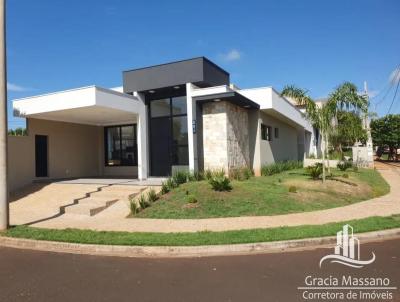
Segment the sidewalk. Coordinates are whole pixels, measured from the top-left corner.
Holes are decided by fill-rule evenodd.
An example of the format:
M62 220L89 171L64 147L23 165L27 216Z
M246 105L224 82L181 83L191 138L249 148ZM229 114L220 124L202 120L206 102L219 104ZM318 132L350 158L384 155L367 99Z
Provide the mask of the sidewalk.
M93 217L74 217L67 215L63 215L57 218L31 225L35 227L52 228L62 229L65 228L73 228L112 231L147 232L183 232L212 231L221 231L245 229L266 228L286 226L309 225L314 225L358 219L374 216L389 216L395 214L400 214L400 167L379 163L378 167L381 174L389 184L391 188L391 192L384 196L342 207L310 212L289 214L285 215L269 216L237 217L204 219L157 219L125 218L129 213L127 202L121 201L115 204L108 209Z

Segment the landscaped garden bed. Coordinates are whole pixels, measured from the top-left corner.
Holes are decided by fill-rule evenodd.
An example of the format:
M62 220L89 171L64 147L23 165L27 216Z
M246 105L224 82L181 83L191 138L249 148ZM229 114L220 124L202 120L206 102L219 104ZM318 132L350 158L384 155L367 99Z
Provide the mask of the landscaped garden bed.
M389 186L377 171L372 169L361 169L341 171L336 169L332 169L333 177L328 178L324 184L321 180L314 180L307 174L305 169L296 169L267 176L251 177L246 180L231 180L231 190L221 191L213 190L208 180L194 181L183 183L169 192L160 196L149 206L132 216L138 218L171 218L175 219L250 216L257 216L276 215L312 211L344 206L386 194L390 190Z

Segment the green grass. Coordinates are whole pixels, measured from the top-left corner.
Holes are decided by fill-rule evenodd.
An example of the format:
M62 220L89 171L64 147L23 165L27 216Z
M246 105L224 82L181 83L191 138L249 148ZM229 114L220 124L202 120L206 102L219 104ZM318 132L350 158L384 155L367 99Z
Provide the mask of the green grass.
M263 229L259 229L217 232L177 233L140 233L118 232L103 232L87 230L69 229L59 230L36 228L25 226L18 226L0 234L7 237L63 242L81 243L88 244L154 246L185 246L214 245L248 243L266 242L317 237L332 236L347 223L353 226L355 232L359 233L378 230L396 228L400 227L400 214L388 217L371 217L363 219L337 223L332 223L313 226L309 225Z
M346 191L341 188L339 184L343 187L350 186L340 183L336 184L338 188L334 190L329 187L323 186L321 181L310 180L309 176L304 175L304 169L297 169L269 176L257 177L252 177L248 180L242 181L232 181L233 190L226 192L217 192L212 190L210 185L207 181L191 182L183 184L164 195L150 207L145 209L134 217L141 218L169 218L173 219L254 216L275 215L311 211L343 206L378 196L389 192L389 186L376 170L361 169L357 172L345 171L349 176L348 181L364 185L365 190L355 190L351 187ZM198 202L194 205L187 202L187 195L193 196ZM290 193L288 188L292 185L296 185L297 193ZM341 176L343 172L332 169L337 176ZM305 186L308 182L313 184L312 188ZM299 183L290 183L294 181Z

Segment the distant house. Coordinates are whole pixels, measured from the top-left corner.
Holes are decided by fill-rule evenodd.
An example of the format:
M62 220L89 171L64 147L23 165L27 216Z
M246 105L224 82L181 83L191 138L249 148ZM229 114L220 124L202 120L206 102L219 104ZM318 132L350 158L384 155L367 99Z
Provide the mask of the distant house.
M104 177L119 176L145 178L171 175L177 169L197 170L222 168L227 171L233 167L247 166L252 168L258 176L262 165L284 160L302 160L305 156L316 152L316 142L314 129L296 106L281 96L271 87L241 89L230 84L230 74L203 56L191 59L131 70L123 71L123 87L108 89L95 86L79 88L30 97L13 101L14 115L27 118L28 137L13 137L9 142L10 180L11 188L16 188L37 179L47 178L52 179L82 177Z

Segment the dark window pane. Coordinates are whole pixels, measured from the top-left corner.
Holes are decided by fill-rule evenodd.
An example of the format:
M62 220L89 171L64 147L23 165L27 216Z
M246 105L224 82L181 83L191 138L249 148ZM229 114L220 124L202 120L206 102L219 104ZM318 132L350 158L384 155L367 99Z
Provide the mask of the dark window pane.
M173 143L183 145L188 144L188 137L187 120L187 116L184 116L180 117L173 117L172 122L173 120Z
M174 115L185 114L187 113L187 109L186 96L181 96L183 97L178 97L172 98L172 114Z
M115 127L111 128L107 128L107 165L119 165L121 164L120 157L120 138L119 127Z
M131 166L137 164L137 155L136 132L136 125L130 125L126 126L107 127L105 141L106 139L106 165L111 166Z
M275 128L275 138L279 138L279 128Z
M121 162L122 165L133 165L135 161L135 135L134 126L132 125L130 126L122 126L121 129L121 143L122 147Z
M151 117L169 116L170 114L170 99L161 99L159 100L155 100L150 102Z
M188 153L188 146L174 146L173 149L173 165L187 165L189 164Z

